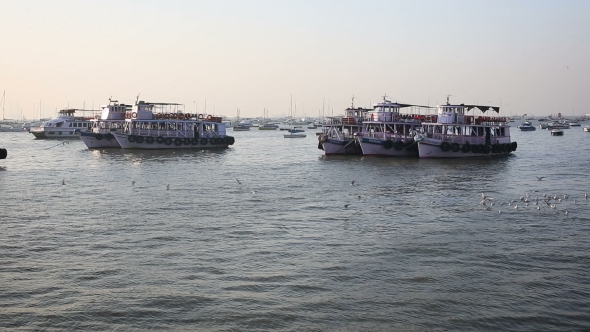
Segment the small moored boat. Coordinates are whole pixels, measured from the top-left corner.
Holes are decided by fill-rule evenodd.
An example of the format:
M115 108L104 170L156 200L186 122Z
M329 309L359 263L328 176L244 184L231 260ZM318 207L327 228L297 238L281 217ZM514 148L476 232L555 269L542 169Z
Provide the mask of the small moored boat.
M564 134L563 130L559 129L552 129L551 132L551 136L563 136Z

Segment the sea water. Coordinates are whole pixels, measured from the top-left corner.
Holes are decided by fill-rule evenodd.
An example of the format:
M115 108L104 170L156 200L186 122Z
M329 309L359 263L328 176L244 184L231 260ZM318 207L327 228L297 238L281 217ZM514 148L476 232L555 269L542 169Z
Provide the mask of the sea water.
M35 331L82 330L325 331L405 330L414 331L497 331L590 330L590 201L583 196L590 193L588 165L590 161L590 135L578 127L566 130L563 137L552 137L548 131L521 132L512 127L513 138L519 146L512 156L489 159L429 160L351 156L326 157L317 148L316 130L307 130L307 137L286 139L281 131L230 132L237 142L224 151L176 151L90 150L80 141L37 140L29 133L0 133L0 147L8 149L8 158L0 161L0 328L5 331Z

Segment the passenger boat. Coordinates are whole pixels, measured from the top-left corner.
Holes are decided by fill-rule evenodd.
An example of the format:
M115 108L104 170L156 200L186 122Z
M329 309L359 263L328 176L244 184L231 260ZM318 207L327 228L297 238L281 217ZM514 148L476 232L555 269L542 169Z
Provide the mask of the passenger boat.
M526 121L517 127L522 131L535 131L536 129L536 127L532 125L533 124L529 121Z
M91 121L99 111L97 110L69 109L63 109L58 112L58 116L45 122L39 127L31 127L30 132L38 139L48 139L56 138L60 139L67 138L78 138L76 131L86 129L90 127ZM89 113L91 114L88 116L76 116L76 112Z
M420 127L422 121L435 121L437 115L420 115L421 111L420 108L428 108L422 106L392 102L384 96L383 101L374 105L372 110L367 113L367 119L363 121L362 130L354 134L364 156L418 156L418 152L417 145L414 141L414 137ZM410 107L417 112L400 113L400 109Z
M139 101L136 106L136 111L131 114L131 118L125 119L122 130L113 132L114 137L122 148L127 149L223 149L234 144L235 138L226 134L226 128L221 117L214 117L210 115L183 113L178 112L166 113L165 108L177 106L181 104L161 103L151 103ZM162 107L163 110L155 110Z
M563 130L559 129L553 129L549 132L551 132L551 136L563 136L564 134Z
M323 126L323 130L318 136L318 149L323 150L325 155L362 155L362 150L360 144L356 139L354 134L362 130L362 125L370 109L358 107L354 108L354 100L350 107L345 109L344 117L326 117Z
M584 126L583 130L585 131L583 132L590 132L590 126L589 125L585 125L587 126Z
M499 156L509 154L517 149L517 142L511 142L510 133L510 127L507 123L507 119L503 117L471 116L465 113L476 108L484 113L491 110L499 114L499 107L478 105L451 105L447 96L447 104L437 106L438 117L436 122L422 122L422 132L415 136L415 140L418 144L419 158L453 158Z
M109 104L102 106L102 112L99 118L91 120L91 128L84 130L78 130L76 133L89 149L98 148L122 148L112 133L114 132L122 130L126 118L131 118L133 113L131 105L120 104L115 100L109 100Z

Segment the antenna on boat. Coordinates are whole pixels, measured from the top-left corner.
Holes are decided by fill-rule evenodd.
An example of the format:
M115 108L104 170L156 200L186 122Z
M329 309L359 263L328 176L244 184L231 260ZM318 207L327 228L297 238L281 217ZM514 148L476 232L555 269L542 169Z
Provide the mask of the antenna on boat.
M136 105L138 103L139 97L140 95L139 92L136 98Z
M450 105L449 101L449 97L453 95L448 94L447 97L447 105Z
M354 108L354 101L355 97L353 93L351 100L351 108Z

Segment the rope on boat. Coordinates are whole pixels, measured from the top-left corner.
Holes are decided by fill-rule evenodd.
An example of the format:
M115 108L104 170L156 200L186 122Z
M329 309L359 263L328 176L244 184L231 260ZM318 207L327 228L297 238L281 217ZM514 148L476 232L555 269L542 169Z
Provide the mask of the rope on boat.
M64 141L60 143L50 147L49 147L45 149L50 149L56 147L56 146L65 145L70 143L70 141Z

